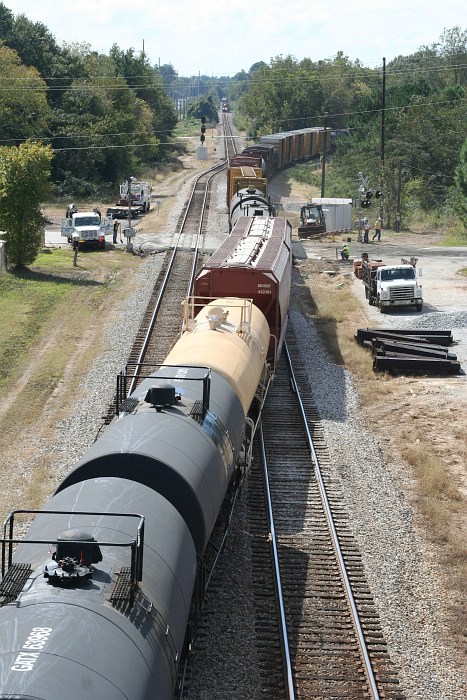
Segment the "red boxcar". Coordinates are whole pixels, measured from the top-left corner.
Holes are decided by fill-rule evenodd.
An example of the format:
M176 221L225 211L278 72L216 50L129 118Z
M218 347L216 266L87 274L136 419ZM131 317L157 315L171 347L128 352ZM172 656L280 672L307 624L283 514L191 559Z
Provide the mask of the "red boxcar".
M291 243L292 227L285 218L255 217L240 217L229 236L206 262L197 277L194 286L194 296L204 298L240 297L251 299L267 318L272 336L268 356L270 360L278 357L285 336L290 295L292 260L292 248Z

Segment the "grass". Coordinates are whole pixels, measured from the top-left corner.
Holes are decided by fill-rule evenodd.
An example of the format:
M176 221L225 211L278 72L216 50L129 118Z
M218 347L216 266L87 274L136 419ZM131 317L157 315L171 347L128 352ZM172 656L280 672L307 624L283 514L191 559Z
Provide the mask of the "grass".
M139 263L139 259L126 255L124 251L93 251L78 254L78 267L73 267L73 253L66 249L41 254L29 268L0 276L0 395L5 401L8 396L11 406L0 418L0 448L5 448L19 425L26 427L33 424L41 412L44 404L58 385L71 358L76 357L75 387L79 385L81 367L87 367L102 344L100 328L121 282L121 277L132 272ZM93 326L96 333L96 342L90 349L81 341Z

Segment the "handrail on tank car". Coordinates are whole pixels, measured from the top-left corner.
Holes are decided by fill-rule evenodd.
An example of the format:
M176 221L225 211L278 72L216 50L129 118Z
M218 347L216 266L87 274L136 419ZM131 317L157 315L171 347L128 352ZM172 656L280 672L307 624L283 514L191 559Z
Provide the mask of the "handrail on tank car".
M127 542L113 542L99 541L95 542L98 546L121 547L131 547L131 580L130 587L132 597L139 581L142 581L143 563L144 529L144 515L132 513L125 513L77 511L63 511L32 509L14 509L7 517L3 523L1 545L2 545L1 564L2 579L4 579L6 563L9 569L12 564L13 544L23 543L32 544L46 544L58 546L60 542L56 540L14 538L14 519L17 514L75 515L104 516L124 518L139 518L136 537ZM67 544L83 544L81 540L67 540ZM8 557L6 557L6 548L8 544ZM9 538L5 535L9 529Z
M122 405L128 397L128 380L138 379L175 380L181 382L185 380L179 374L158 376L153 373L159 369L174 368L175 370L184 369L205 370L205 374L200 377L184 377L194 382L199 381L203 382L202 407L202 414L204 417L209 409L211 377L211 369L206 366L182 365L171 365L148 363L128 363L123 371L117 375L116 404L116 415L120 414ZM140 368L147 368L149 373L141 373ZM135 368L134 374L128 371L131 368Z
M272 376L275 376L276 372L276 367L279 359L277 355L278 351L279 339L275 334L271 333L269 338L273 340L274 348L274 353L271 372Z
M240 308L240 322L239 326L241 331L246 332L250 330L251 325L253 301L253 298L229 297L220 297L227 302L222 304L227 308ZM192 326L191 321L195 318L197 308L201 309L214 301L218 301L219 297L201 296L195 296L193 295L186 298L183 303L183 328L189 331Z

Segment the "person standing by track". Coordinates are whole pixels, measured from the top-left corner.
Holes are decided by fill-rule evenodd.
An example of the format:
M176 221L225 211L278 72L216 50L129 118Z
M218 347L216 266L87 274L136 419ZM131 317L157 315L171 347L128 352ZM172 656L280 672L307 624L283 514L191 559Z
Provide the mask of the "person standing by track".
M368 219L365 218L363 224L364 234L363 239L363 243L369 243L369 226Z
M372 239L374 241L376 238L379 242L381 239L381 220L379 217L375 223L374 229L375 227L375 232Z

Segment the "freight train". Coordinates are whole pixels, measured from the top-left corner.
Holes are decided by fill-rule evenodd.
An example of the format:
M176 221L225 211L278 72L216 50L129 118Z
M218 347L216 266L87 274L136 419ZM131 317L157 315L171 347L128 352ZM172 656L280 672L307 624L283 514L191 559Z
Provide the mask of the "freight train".
M172 700L205 590L206 558L214 526L230 504L233 492L250 464L253 437L285 332L291 275L291 227L284 219L241 219L229 238L204 266L195 286L197 295L184 302L184 331L162 365L154 369L128 397L126 388L131 378L122 373L117 380L117 416L66 477L42 511L13 511L5 522L2 537L2 581L0 585L0 698L54 700L60 694L71 700ZM23 539L18 528L24 517L32 521Z
M331 131L320 127L312 127L299 130L260 137L259 143L250 146L230 159L227 174L227 205L229 209L229 219L231 229L241 216L274 216L274 208L270 201L268 190L269 179L277 172L298 162L331 152Z

